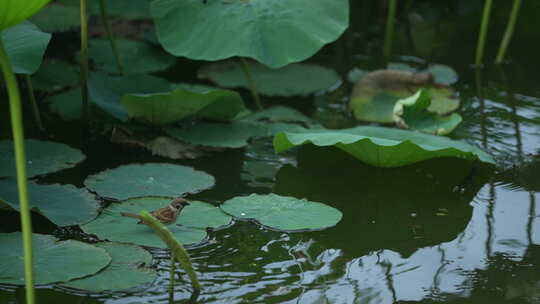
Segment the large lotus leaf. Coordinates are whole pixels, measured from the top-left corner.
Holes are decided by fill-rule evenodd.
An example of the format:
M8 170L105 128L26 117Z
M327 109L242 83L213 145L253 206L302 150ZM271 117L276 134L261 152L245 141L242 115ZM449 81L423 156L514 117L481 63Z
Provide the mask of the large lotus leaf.
M32 82L34 90L45 91L49 91L61 89L68 86L76 86L80 81L79 66L66 62L67 61L52 59L54 60L45 60L35 74L32 75Z
M37 25L41 30L48 32L64 32L80 26L80 15L79 8L74 6L67 6L53 2L45 7L31 18L30 21ZM96 3L99 1L90 1L90 3ZM121 3L126 1L117 1Z
M111 258L104 249L88 244L73 240L60 241L50 235L32 234L33 246L33 256L34 278L36 284L49 284L55 282L64 282L96 273L102 269L110 263ZM22 235L19 231L12 233L8 233L0 234L0 276L0 283L9 284L24 284L24 267Z
M65 226L83 224L93 219L97 216L100 205L96 198L85 189L77 188L71 185L61 185L57 184L49 185L40 185L33 182L28 182L28 187L30 198L30 207L34 210L46 217L52 222L59 226ZM19 210L19 201L16 181L11 179L0 179L0 203L3 201L15 210Z
M273 69L257 63L248 64L251 75L259 92L266 95L275 96L307 95L319 91L328 89L340 82L340 76L331 69L313 64L291 64L278 69ZM210 64L202 68L198 73L198 77L211 80L221 87L233 88L240 87L249 88L250 85L241 63L237 61L228 61L224 62Z
M213 186L215 182L214 178L210 175L201 171L197 171L190 167L183 166L164 163L149 163L145 164L133 164L121 166L113 169L106 170L94 175L89 176L84 182L85 186L98 193L101 197L112 198L118 200L123 200L135 197L150 196L180 196L186 193L195 193Z
M36 26L29 22L26 21L0 32L0 37L4 46L14 72L20 74L32 74L39 68L45 51L51 38L51 34L45 33L39 30Z
M273 106L275 107L268 108L261 111L256 112L242 119L245 121L257 121L266 120L274 122L299 122L308 124L312 122L310 118L306 116L297 110L293 108L282 106Z
M210 89L203 92L192 90L188 88L179 88L168 92L149 94L127 94L122 97L121 102L127 111L129 117L135 119L156 125L162 125L178 121L184 118L192 116L196 116L223 121L229 121L233 119L240 113L246 111L243 101L239 94L230 90Z
M117 39L117 47L126 73L135 74L147 73L165 70L175 63L176 58L149 44L141 41L122 39ZM108 39L94 39L90 41L88 50L91 60L99 67L110 73L118 73L116 61Z
M132 288L145 284L150 284L157 278L157 274L155 270L151 268L152 256L148 251L138 246L113 242L104 242L95 244L96 247L105 249L112 258L111 263L104 269L98 273L89 277L74 280L62 285L67 287L81 289L94 292L112 291L121 290Z
M37 175L49 173L72 167L85 159L85 155L80 151L63 144L53 142L28 139L25 142L27 164L26 165L28 177L32 177ZM16 177L15 164L15 159L13 147L13 142L9 140L0 141L0 177Z
M452 132L462 120L461 115L454 113L448 116L443 116L427 111L427 109L431 103L431 96L428 90L421 89L415 94L407 98L398 100L394 108L394 120L399 127L417 130L425 133L437 135L446 135Z
M307 200L273 194L263 195L253 194L249 196L236 197L225 202L220 206L224 211L238 218L245 219L255 220L261 224L275 229L291 231L298 230L307 230L322 229L334 226L342 219L342 213L336 209L321 203L311 202Z
M155 21L159 40L167 51L177 56L184 56L192 59L213 61L235 56L250 57L264 64L275 68L303 60L311 56L324 45L337 39L348 26L348 0L291 0L284 2L280 0L218 1L184 0L186 1L157 0L151 3L151 11Z
M126 94L147 94L170 91L170 84L164 79L149 75L141 74L128 75L123 77L114 77L101 73L98 72L90 74L89 89L89 93L92 100L107 113L116 118L123 121L127 120L127 114L120 102L122 96Z
M10 27L28 18L40 10L43 6L47 4L50 0L2 0L0 3L0 31Z
M152 211L166 206L171 202L172 198L162 197L142 197L140 198L132 199L118 203L114 203L107 207L97 219L81 227L85 232L95 234L100 238L115 241L133 243L140 245L154 247L165 248L166 246L157 234L154 233L152 229L142 224L136 224L138 220L136 219L121 216L119 212L125 212L138 214L143 210ZM211 227L217 227L229 224L231 220L230 216L223 213L219 208L204 202L192 201L190 205L185 207L182 211L175 224L169 224L167 227L182 244L193 244L200 243L207 236L206 228Z
M365 126L340 130L307 130L301 133L283 132L276 135L274 139L274 147L276 152L281 152L293 147L309 143L321 147L334 146L345 151L360 160L374 166L381 167L398 167L429 159L440 157L455 157L470 160L479 160L486 163L496 164L492 157L478 148L460 141L451 140L447 138L410 131L390 128Z

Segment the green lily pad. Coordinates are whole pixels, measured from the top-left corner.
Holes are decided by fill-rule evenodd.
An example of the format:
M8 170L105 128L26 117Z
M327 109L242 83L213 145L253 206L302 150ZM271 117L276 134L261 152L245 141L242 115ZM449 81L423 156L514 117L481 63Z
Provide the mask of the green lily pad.
M339 75L332 70L324 67L312 64L291 64L278 69L273 69L258 63L249 63L249 69L258 90L262 94L272 96L281 96L308 95L319 91L326 90L339 83L340 79ZM198 73L198 78L208 79L214 82L220 87L233 88L239 87L250 88L249 83L243 70L241 62L235 61L222 62L210 64L202 68Z
M256 112L244 118L243 117L243 121L258 121L265 120L273 122L299 122L308 124L312 123L312 120L297 110L289 107L281 106L273 106L275 107L268 108L261 111Z
M456 71L452 68L448 66L440 64L431 64L425 71L430 73L434 75L435 81L437 83L448 85L454 84L458 79L458 75Z
M77 120L81 118L81 88L75 88L70 90L53 96L47 97L43 102L48 103L51 111L59 115L62 119L67 120Z
M233 119L240 113L246 111L243 101L239 94L233 91L216 89L208 89L205 91L186 88L179 88L168 92L149 94L127 94L122 97L121 103L127 111L129 117L135 119L156 125L162 125L178 121L187 117L194 116L223 121L229 121Z
M46 32L64 32L80 26L80 15L79 8L74 6L68 6L60 4L56 1L46 6L39 12L30 18L30 21L37 25L42 30ZM92 3L98 1L90 1Z
M146 0L133 0L125 1L111 0L107 0L107 11L109 16L115 16L124 18L129 19L151 19L150 8L150 1ZM88 4L89 11L94 14L98 15L100 10L99 1L89 1Z
M85 155L81 152L66 145L59 143L29 139L25 141L27 164L26 162L27 173L28 177L49 173L72 167L81 162L85 159ZM9 140L0 141L0 177L16 177L15 164L15 160L13 146L13 142Z
M59 226L66 226L82 224L94 219L98 215L99 201L85 189L77 188L71 185L61 185L57 184L49 185L42 185L32 182L28 182L28 187L30 198L30 207L35 211L48 218L50 221ZM4 202L12 208L19 211L19 201L16 181L11 179L2 179L0 182L0 203Z
M45 51L49 43L52 34L45 33L41 31L33 24L27 21L26 21L4 30L0 32L0 38L4 46L14 72L20 74L32 74L39 68Z
M119 120L126 121L128 117L127 113L121 103L121 98L126 94L147 94L170 91L170 84L164 79L149 75L141 74L135 74L122 77L114 77L101 73L97 72L90 74L89 89L89 93L92 100L95 103L106 112Z
M295 62L301 61L313 55L324 45L337 39L348 26L348 0L320 0L315 2L307 0L290 0L285 4L280 0L222 1L212 1L190 0L180 1L158 0L151 3L151 12L154 19L159 40L166 50L176 56L184 56L192 59L213 61L235 56L250 57L268 66L276 68Z
M132 243L144 246L166 248L166 246L157 234L154 233L151 228L143 224L136 224L138 220L136 219L121 216L119 212L125 212L138 214L143 210L152 211L166 206L171 202L172 198L162 197L142 197L124 201L120 203L114 203L107 207L97 219L81 227L85 232L97 235L99 238L114 241ZM223 213L219 208L207 203L196 201L191 201L189 206L186 206L182 211L175 224L171 224L167 226L176 238L183 244L196 244L201 242L207 237L206 228L211 227L219 227L230 223L231 217Z
M98 273L89 277L74 280L61 285L67 287L96 292L124 290L146 284L150 284L157 278L157 274L155 270L151 268L152 256L148 251L138 246L113 242L103 242L95 244L96 247L105 249L112 258L111 263L104 269Z
M334 226L341 220L342 214L339 210L321 203L311 202L307 200L273 194L263 195L253 194L249 196L236 197L225 202L220 206L224 211L240 219L246 219L255 220L262 225L275 229L288 231L303 230L318 230Z
M40 91L47 91L58 90L70 86L75 86L79 84L80 80L79 67L75 65L62 60L55 60L45 60L35 74L32 75L32 81L34 89Z
M141 74L165 70L173 65L176 60L176 58L151 45L142 41L122 39L116 39L119 53L126 73L135 74ZM88 50L90 59L100 68L110 73L118 73L116 61L108 39L94 39L89 41L89 48Z
M429 159L440 157L455 157L470 160L478 160L490 164L496 164L491 156L479 149L466 143L442 137L404 130L390 128L365 126L355 128L339 130L308 130L302 133L283 132L277 134L274 138L274 148L277 153L287 150L293 147L309 143L320 147L333 146L343 150L364 162L377 167L398 167Z
M94 175L89 176L84 182L85 186L96 192L102 197L110 198L118 200L123 200L135 197L150 196L180 196L186 193L195 193L213 186L215 182L214 178L210 175L201 171L197 171L190 167L183 166L164 163L149 163L145 164L133 164L121 166L113 169L106 170Z
M2 0L0 3L0 31L15 25L33 15L37 12L51 0Z
M446 135L452 132L459 124L462 120L461 115L454 113L448 116L443 116L427 111L427 109L431 103L431 96L429 91L421 89L415 94L407 98L398 100L394 108L394 120L399 127L417 130L425 133L437 135Z
M33 256L34 278L36 284L48 284L56 282L64 282L96 273L105 267L110 263L111 258L104 249L88 244L73 240L60 241L50 235L32 234L33 246ZM9 284L24 284L24 268L22 234L19 232L0 234L0 276L0 283Z

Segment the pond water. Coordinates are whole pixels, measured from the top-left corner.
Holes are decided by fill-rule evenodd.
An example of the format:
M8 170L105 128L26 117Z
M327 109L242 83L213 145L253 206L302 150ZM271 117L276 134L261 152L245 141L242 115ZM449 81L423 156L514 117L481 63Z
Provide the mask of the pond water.
M486 149L498 160L497 169L491 170L461 160L437 159L410 166L392 169L374 168L360 163L342 152L307 147L281 155L274 155L270 139L256 139L248 148L232 150L196 160L174 162L191 166L214 175L217 181L216 187L192 197L217 204L235 196L271 192L323 202L341 210L344 216L337 226L322 231L285 233L262 228L254 223L238 221L230 227L212 232L207 243L189 250L203 288L196 301L203 303L540 303L540 209L540 194L540 86L537 82L540 48L537 29L531 32L524 22L530 21L526 5L508 54L508 61L498 68L489 64L479 71L472 67L481 8L472 5L465 11L454 8L427 21L437 26L415 26L411 28L414 45L407 38L407 30L398 27L392 61L406 63L422 61L445 64L453 67L459 73L459 82L455 85L461 99L464 122L452 135ZM346 79L346 73L354 67L367 69L382 68L386 64L380 57L380 37L376 27L360 28L377 18L363 11L366 0L352 6L352 29L336 42L326 47L310 61L332 67ZM89 158L78 167L45 177L47 181L61 181L81 186L86 176L120 164L151 161L171 162L142 152L111 145L104 136L89 142L82 142L77 131L66 130L65 125L49 120L59 140L81 148ZM169 261L167 251L152 251L159 277L152 285L121 293L85 294L55 286L40 286L37 295L40 303L169 303ZM294 106L308 114L323 118L326 123L348 126L351 122L336 116L344 107L351 85L344 80L339 88L315 99L330 100L331 106L310 102L313 98L272 99L266 102ZM504 18L500 17L492 23L485 59L492 62L504 29ZM191 296L191 288L186 275L179 269L173 303L187 303ZM23 288L0 287L0 303L23 303ZM193 78L193 73L182 68L183 60L179 60L178 74L170 73L169 77L183 79ZM35 230L49 232L54 229L36 219ZM11 217L4 216L0 225L5 230L18 230L9 226ZM59 236L73 235L78 232L64 230L53 232ZM506 16L502 7L494 15Z

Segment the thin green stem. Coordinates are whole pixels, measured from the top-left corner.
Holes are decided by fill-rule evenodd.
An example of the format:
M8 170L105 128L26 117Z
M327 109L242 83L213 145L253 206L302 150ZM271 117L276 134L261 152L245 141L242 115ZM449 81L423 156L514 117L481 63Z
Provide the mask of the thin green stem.
M393 36L396 11L397 1L395 0L390 0L389 2L387 19L386 22L385 33L384 50L383 52L385 57L387 58L390 56L392 49Z
M106 32L110 42L111 48L117 64L118 69L120 74L124 75L124 70L123 66L118 50L117 45L114 34L111 28L108 16L107 9L107 5L106 0L100 0L100 12L102 21L105 26Z
M492 0L485 0L483 13L480 31L478 41L476 52L475 65L481 65L483 61L483 57L486 40L486 36L488 28L492 4Z
M509 21L502 40L495 62L496 64L500 64L503 60L508 46L511 40L514 31L515 25L520 8L521 0L514 0L513 7L510 16Z
M24 255L24 266L26 290L26 303L32 304L35 303L33 268L32 243L32 225L31 221L27 185L26 160L24 144L24 132L22 120L22 116L20 94L16 78L13 72L8 58L1 40L0 41L0 66L2 70L5 83L8 91L10 107L10 113L13 137L16 163L17 181L20 205L20 212L22 227Z
M81 94L82 102L82 109L83 121L88 125L90 121L89 113L88 94L88 87L87 83L88 79L88 30L87 5L87 0L80 0L80 7L81 29L80 33L81 37L80 65Z
M30 101L33 115L35 122L37 126L41 132L45 133L45 129L42 122L39 109L36 100L34 92L33 87L32 81L30 75L26 74L25 73L24 78L28 92L28 96Z
M263 109L259 94L254 80L251 74L251 72L249 66L243 57L240 57L241 65L242 63L242 68L247 79L249 84L253 100L254 99L259 110Z

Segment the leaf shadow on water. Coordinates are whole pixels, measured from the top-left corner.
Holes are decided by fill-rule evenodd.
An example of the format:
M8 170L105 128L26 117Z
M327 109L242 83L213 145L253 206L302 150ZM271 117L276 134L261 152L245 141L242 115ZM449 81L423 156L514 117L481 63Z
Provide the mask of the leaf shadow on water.
M480 164L458 159L446 158L434 159L408 166L390 169L373 167L362 163L338 149L322 149L308 144L299 151L297 168L287 164L278 171L274 193L322 202L343 211L343 218L337 226L320 233L316 238L328 248L340 249L352 256L360 256L379 249L390 249L398 252L403 256L408 256L420 247L431 246L454 239L458 234L464 230L472 216L472 208L469 203L487 180L491 170L487 167L478 167Z

